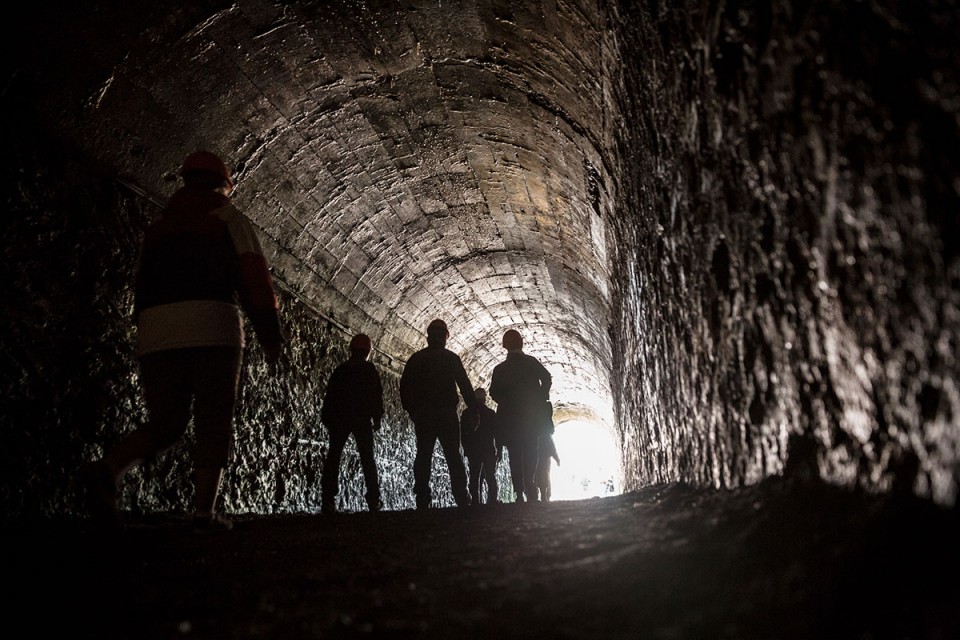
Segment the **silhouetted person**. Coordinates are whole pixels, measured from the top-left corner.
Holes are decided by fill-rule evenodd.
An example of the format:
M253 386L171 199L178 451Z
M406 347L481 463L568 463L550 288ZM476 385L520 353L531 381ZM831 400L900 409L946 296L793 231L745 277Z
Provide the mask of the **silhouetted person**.
M380 429L384 412L382 383L376 368L368 359L372 349L371 339L362 333L353 337L349 346L350 357L335 369L328 380L320 417L329 431L329 447L321 478L322 498L322 513L331 514L336 513L336 497L339 492L339 474L342 452L349 436L353 434L360 459L366 486L365 498L370 511L382 510L378 473L374 456L374 432Z
M192 414L195 432L193 459L195 469L194 526L230 529L232 521L215 513L223 471L231 460L235 446L234 413L245 337L241 308L251 322L268 364L277 362L284 342L272 279L254 227L228 199L235 185L225 164L215 154L200 150L187 156L179 172L185 184L171 197L158 221L147 227L135 288L134 310L137 326L136 352L149 422L116 445L100 460L85 467L83 475L88 508L96 519L113 527L121 524L116 502L117 484L130 468L174 446L183 438Z
M502 459L502 446L496 442L496 412L487 405L487 394L485 388L479 387L475 390L475 397L480 406L476 408L467 407L461 414L461 440L464 453L467 459L469 475L468 486L474 505L482 505L480 486L482 479L487 490L487 504L499 504L498 493L499 489L496 474L497 463Z
M538 461L538 449L544 415L544 406L549 399L552 377L543 365L534 357L524 353L522 336L515 330L509 330L503 335L502 345L507 351L507 358L493 369L490 387L490 396L497 404L498 429L508 452L510 471L517 502L539 500L535 479Z
M540 436L538 456L538 462L535 480L540 496L541 501L550 501L552 497L551 466L554 461L559 465L560 460L553 436L549 431L545 431Z
M446 324L437 318L431 322L427 329L428 346L412 355L403 370L399 385L402 406L414 423L416 439L416 450L414 464L414 491L418 510L430 507L432 500L430 482L434 448L439 440L450 474L451 490L458 506L467 506L472 502L467 489L465 466L460 451L460 428L458 416L458 387L466 405L474 407L478 406L468 377L459 356L445 347L449 334Z

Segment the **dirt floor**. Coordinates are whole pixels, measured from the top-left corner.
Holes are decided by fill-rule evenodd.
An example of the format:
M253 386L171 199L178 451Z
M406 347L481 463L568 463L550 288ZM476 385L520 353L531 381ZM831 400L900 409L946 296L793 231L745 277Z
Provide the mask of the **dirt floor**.
M653 639L960 638L960 528L956 511L944 511L924 502L871 498L820 485L802 487L776 480L736 491L696 490L673 484L615 497L580 501L334 515L238 516L233 531L195 533L184 519L168 515L134 519L117 536L100 537L86 520L35 523L7 530L5 566L12 569L5 627L24 630L19 637L167 639L212 638L430 638Z

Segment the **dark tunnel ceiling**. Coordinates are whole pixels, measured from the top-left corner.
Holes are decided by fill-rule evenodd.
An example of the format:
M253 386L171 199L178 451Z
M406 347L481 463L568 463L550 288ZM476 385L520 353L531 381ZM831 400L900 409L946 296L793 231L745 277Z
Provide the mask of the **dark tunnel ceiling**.
M553 399L568 410L610 420L609 278L604 220L612 196L604 168L605 79L613 56L604 49L603 11L593 3L432 2L356 2L328 4L260 2L91 4L45 15L27 28L18 80L27 83L45 124L129 184L160 200L172 192L176 170L186 151L203 147L219 152L237 169L236 202L259 227L280 284L350 332L365 331L399 363L423 344L426 324L437 316L449 319L452 348L461 353L476 383L486 384L492 367L503 357L500 337L507 328L520 328L530 351L550 368L556 381Z

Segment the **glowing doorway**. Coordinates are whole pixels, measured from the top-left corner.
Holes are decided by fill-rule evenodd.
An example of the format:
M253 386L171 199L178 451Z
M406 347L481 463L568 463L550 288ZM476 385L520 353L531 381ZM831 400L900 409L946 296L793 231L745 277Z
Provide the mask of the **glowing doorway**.
M557 425L554 437L561 464L554 464L551 471L552 500L574 500L617 495L621 492L620 481L620 458L618 448L611 431L603 425L594 422L571 420Z

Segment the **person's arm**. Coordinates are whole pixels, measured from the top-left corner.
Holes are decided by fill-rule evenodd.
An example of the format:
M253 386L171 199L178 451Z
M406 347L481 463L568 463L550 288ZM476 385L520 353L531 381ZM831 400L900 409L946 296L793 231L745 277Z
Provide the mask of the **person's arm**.
M459 356L450 352L455 360L454 365L455 380L465 403L469 407L478 415L480 408L471 383Z
M279 312L279 303L274 289L272 277L258 238L252 224L240 211L231 206L231 211L224 217L238 257L239 269L239 279L238 292L241 306L249 318L268 362L275 362L278 358L285 340L281 326Z
M340 381L342 369L339 365L333 372L329 378L325 389L323 403L321 409L321 420L328 428L336 418L338 411Z
M382 425L382 419L384 414L383 399L383 391L382 382L378 372L373 364L370 363L371 380L373 392L371 400L373 429L376 431L380 429Z
M552 385L552 377L548 370L538 361L537 361L540 371L541 390L545 401L549 401L549 396Z
M408 361L401 374L399 385L399 391L402 408L412 417L416 409L415 404L416 366L416 359L413 355Z
M474 409L468 407L461 412L460 418L461 438L466 438L468 439L476 433L479 425L479 413Z
M490 387L489 385L488 393L491 399L498 404L502 401L501 392L500 376L498 374L498 367L495 367L492 373Z

